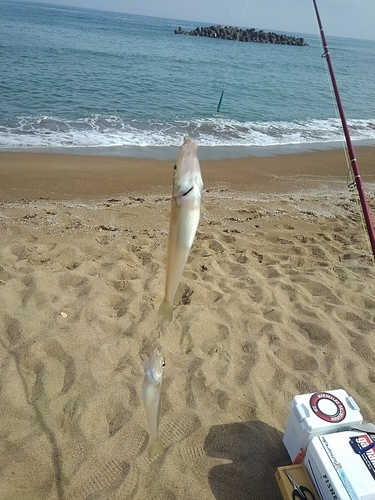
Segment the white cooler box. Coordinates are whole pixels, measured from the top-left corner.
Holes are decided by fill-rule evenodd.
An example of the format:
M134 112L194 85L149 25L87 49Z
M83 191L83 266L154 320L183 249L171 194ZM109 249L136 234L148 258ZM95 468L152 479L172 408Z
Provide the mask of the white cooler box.
M350 443L351 439L354 447L361 449L373 442L369 434L356 430L352 430L314 437L308 445L304 463L318 493L322 500L375 500L375 447L361 455L357 454Z
M301 449L306 449L311 439L316 436L336 432L339 428L359 425L363 422L363 418L358 407L353 398L349 396L345 390L339 389L338 390L326 391L296 396L291 403L291 409L283 440L290 457L293 462Z

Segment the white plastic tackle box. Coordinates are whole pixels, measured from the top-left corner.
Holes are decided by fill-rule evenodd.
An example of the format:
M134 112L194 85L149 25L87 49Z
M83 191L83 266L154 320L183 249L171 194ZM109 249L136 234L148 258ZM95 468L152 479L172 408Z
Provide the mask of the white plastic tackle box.
M326 391L296 396L291 403L291 409L283 440L290 457L293 462L301 449L306 449L310 441L316 436L329 434L336 431L341 428L349 427L358 425L362 423L363 418L357 405L353 398L348 395L346 391L342 389Z

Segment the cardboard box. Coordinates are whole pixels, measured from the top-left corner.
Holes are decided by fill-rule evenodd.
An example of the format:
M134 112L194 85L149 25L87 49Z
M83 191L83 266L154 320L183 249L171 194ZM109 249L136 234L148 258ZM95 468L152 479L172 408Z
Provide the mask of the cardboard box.
M284 500L294 500L292 496L293 486L289 479L285 473L285 471L288 471L298 485L307 487L313 494L316 500L320 500L318 495L306 470L305 466L302 463L297 465L292 465L280 467L276 470L275 476L280 490Z
M363 419L358 406L352 397L349 396L345 390L339 389L338 390L326 391L296 396L291 403L291 409L283 439L283 440L292 462L295 458L302 448L306 448L313 437L328 434L336 431L342 427L354 426L362 424Z
M314 437L309 444L304 461L306 468L322 500L375 500L375 447L361 455L356 453L354 449L360 449L364 448L373 441L371 435L357 430L352 430Z

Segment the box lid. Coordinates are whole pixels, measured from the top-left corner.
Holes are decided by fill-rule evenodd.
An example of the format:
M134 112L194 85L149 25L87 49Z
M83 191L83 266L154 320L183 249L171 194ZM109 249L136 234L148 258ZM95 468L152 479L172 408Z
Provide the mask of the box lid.
M316 432L332 432L334 429L352 424L360 424L363 420L360 410L354 399L343 389L319 392L296 396L291 403L291 409L295 415L303 430L309 433Z

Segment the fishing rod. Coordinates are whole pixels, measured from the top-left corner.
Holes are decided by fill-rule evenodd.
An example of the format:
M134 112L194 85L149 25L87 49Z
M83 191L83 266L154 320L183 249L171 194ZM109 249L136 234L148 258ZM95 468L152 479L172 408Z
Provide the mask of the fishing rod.
M334 73L329 51L316 2L316 0L313 0L313 2L320 31L324 53L321 55L326 59L330 75L335 96L340 116L345 137L355 182L358 192L369 238L373 254L375 259L375 234L373 225L371 219L370 211L367 203L361 178L347 123Z

